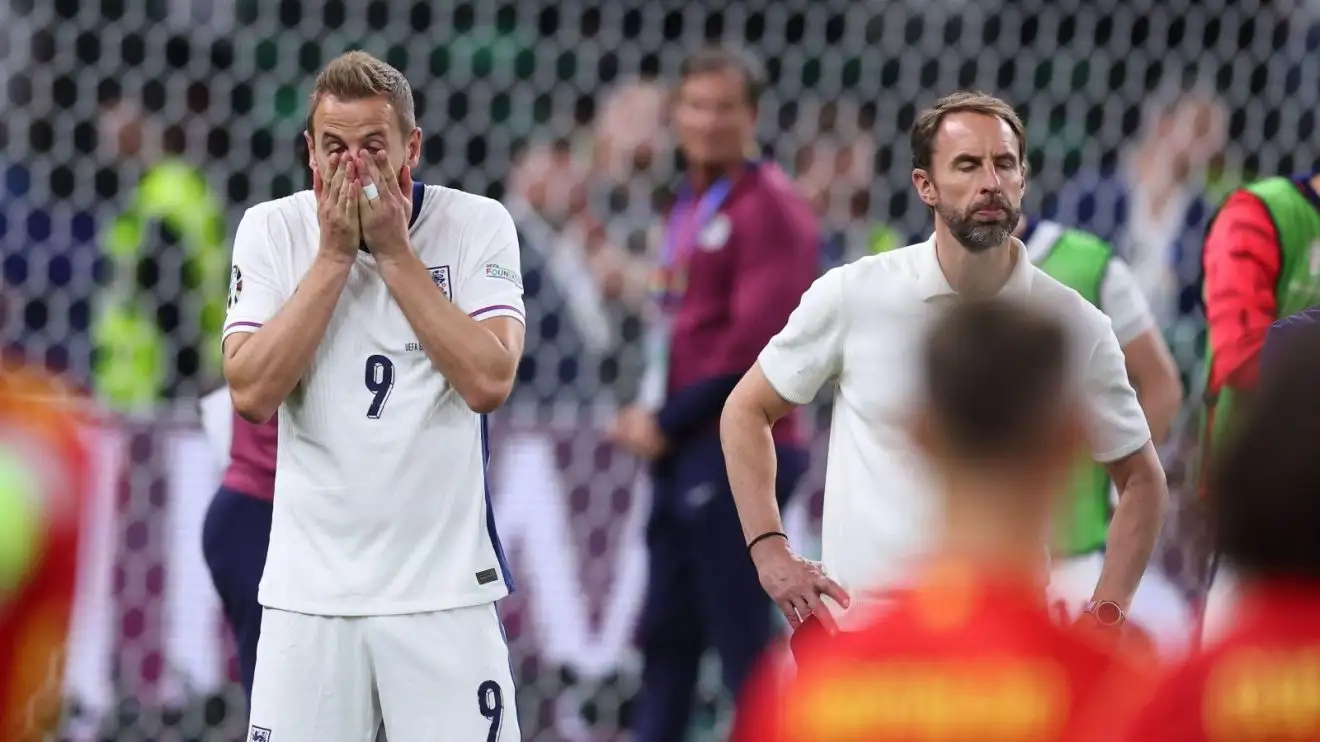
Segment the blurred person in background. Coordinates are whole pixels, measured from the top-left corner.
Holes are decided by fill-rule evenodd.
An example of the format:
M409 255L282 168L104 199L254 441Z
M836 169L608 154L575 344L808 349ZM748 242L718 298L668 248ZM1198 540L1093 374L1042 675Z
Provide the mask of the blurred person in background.
M1102 718L1106 692L1139 676L1105 644L1053 621L1042 597L1047 573L1045 550L1053 514L1085 443L1086 400L1069 367L1082 359L1071 346L1074 334L1064 321L1025 300L994 299L958 302L934 324L918 355L922 390L907 420L908 435L935 475L939 511L934 548L914 570L911 585L893 592L887 605L868 615L856 631L830 637L821 632L793 638L798 674L789 681L769 666L743 704L734 738L739 742L834 742L872 740L967 742L989 739L1018 742L1072 741Z
M667 165L673 154L669 131L670 90L656 82L639 80L622 85L606 97L597 119L591 160L593 201L611 215L604 226L612 238L592 255L593 273L598 276L608 296L618 298L635 310L649 304L658 230L654 218L658 190L670 174Z
M826 273L808 291L784 330L769 343L727 402L721 425L725 456L745 539L763 585L795 628L812 615L846 630L858 605L883 601L885 590L905 581L932 545L938 509L930 473L903 433L921 377L916 355L926 329L948 305L969 297L997 295L1028 297L1057 311L1076 335L1081 359L1069 369L1088 404L1090 456L1105 468L1120 494L1105 540L1106 558L1080 622L1117 637L1154 546L1165 513L1165 482L1142 409L1129 382L1123 355L1108 320L1095 306L1031 264L1021 241L1011 236L1019 222L1026 179L1026 141L1022 123L1010 105L992 96L962 91L942 98L919 116L912 130L913 183L922 201L934 214L934 235L926 242L871 256ZM796 407L811 402L827 383L835 387L826 476L822 536L823 566L798 556L788 542L774 495L776 456L770 444L770 427Z
M225 309L224 279L227 268L227 228L223 204L198 166L186 160L183 128L164 125L133 102L117 98L102 106L100 143L126 176L137 179L123 210L106 227L99 238L109 266L109 277L96 303L93 331L96 348L93 379L98 398L116 411L139 413L152 409L161 399L198 397L220 381L220 335ZM207 96L204 87L192 86L191 97Z
M268 553L273 509L278 415L262 425L244 420L229 404L229 389L216 391L211 403L220 405L230 418L229 437L224 448L228 462L219 488L213 497L202 526L202 550L227 621L234 635L241 683L250 704L262 611L258 598L258 589ZM230 287L230 303L242 292L236 275Z
M1219 441L1223 439L1256 389L1261 368L1261 352L1272 324L1320 303L1320 177L1320 173L1266 178L1233 192L1216 215L1207 234L1204 248L1205 300L1208 329L1205 354L1208 372L1201 421L1202 484ZM1212 562L1208 602L1204 621L1208 639L1218 634L1225 625L1233 582L1231 566L1224 567Z
M1287 329L1262 372L1251 406L1242 412L1212 465L1207 491L1218 549L1240 576L1241 603L1223 639L1172 670L1142 703L1130 722L1113 725L1105 739L1233 742L1320 739L1320 497L1320 456L1316 456L1320 430L1320 327L1313 319Z
M672 742L686 737L700 662L709 646L718 652L725 688L736 698L755 661L775 635L774 611L739 540L739 525L720 451L718 420L724 401L767 341L783 327L793 306L815 277L819 259L819 233L809 206L795 191L787 176L772 162L756 158L755 135L759 95L764 83L759 61L735 50L707 47L684 59L674 99L673 123L686 168L665 228L648 344L647 374L639 399L621 412L609 435L618 446L652 463L653 491L647 534L649 573L639 635L644 667L633 732L638 742ZM777 503L785 503L805 471L807 456L798 419L790 417L775 427L773 448L781 464L777 480L770 485Z
M1124 356L1126 368L1156 445L1164 441L1183 402L1183 391L1177 368L1141 290L1127 264L1101 238L1051 221L1022 217L1015 234L1025 244L1027 257L1047 274L1074 290L1108 317ZM1054 554L1050 596L1068 619L1075 620L1085 608L1102 570L1107 535L1115 494L1106 469L1088 459L1081 463L1071 482L1071 496L1064 499L1054 531ZM1186 601L1167 578L1153 564L1144 575L1129 612L1129 628L1147 633L1167 656L1177 656L1187 648L1193 625Z
M1156 100L1144 108L1142 128L1137 138L1123 154L1114 173L1084 173L1047 198L1043 215L1094 233L1116 248L1117 254L1128 263L1180 365L1185 385L1189 387L1204 325L1201 292L1200 247L1213 207L1204 196L1207 170L1226 145L1228 111L1213 93L1194 90Z
M882 225L872 225L869 220L871 190L875 175L876 147L870 133L874 123L874 107L863 108L846 99L806 105L797 128L799 144L794 163L794 180L802 195L811 203L824 232L823 255L825 267L832 268L872 252L898 246L901 242L891 238L895 232Z
M599 402L602 383L620 397L634 392L623 386L640 371L637 358L640 316L649 300L650 258L653 224L653 192L665 175L659 166L669 149L666 128L667 90L655 82L631 81L607 94L590 131L580 136L581 147L566 139L530 147L516 159L505 201L523 237L526 297L541 331L530 333L519 380L526 381L514 394L525 398L538 380L555 379L554 398L574 397L583 402Z
M45 372L28 369L7 369L0 381L0 738L10 742L44 742L56 728L61 714L65 644L70 630L78 571L78 559L83 507L91 484L90 461L82 423L72 411L73 398L65 396Z

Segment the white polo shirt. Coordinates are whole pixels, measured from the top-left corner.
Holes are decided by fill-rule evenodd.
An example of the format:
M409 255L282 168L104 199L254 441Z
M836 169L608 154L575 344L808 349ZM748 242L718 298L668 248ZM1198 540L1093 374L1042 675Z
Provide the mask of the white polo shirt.
M854 595L899 584L909 577L916 562L928 553L939 518L938 500L923 462L908 438L906 424L920 390L920 357L928 326L957 296L939 267L933 237L926 242L865 258L825 273L804 296L785 328L759 356L759 365L772 386L784 399L797 404L809 403L826 383L836 384L826 475L822 537L823 562L828 573ZM1045 274L1031 263L1021 242L1015 240L1020 258L1002 292L1030 298L1061 314L1074 334L1074 368L1088 401L1093 457L1100 462L1116 461L1140 449L1151 438L1146 421L1127 376L1123 355L1106 316L1071 289ZM854 610L866 602L854 599Z

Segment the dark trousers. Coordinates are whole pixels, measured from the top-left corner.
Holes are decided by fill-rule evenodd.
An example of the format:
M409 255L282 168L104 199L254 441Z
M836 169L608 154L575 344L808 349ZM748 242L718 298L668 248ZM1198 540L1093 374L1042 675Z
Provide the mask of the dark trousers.
M267 555L272 517L272 503L221 487L215 495L204 520L202 536L203 554L221 601L225 615L235 635L241 681L250 704L261 622L262 609L257 599L258 586L263 573Z
M690 721L700 660L709 646L719 653L724 685L735 699L775 632L775 609L762 588L747 551L728 481L718 435L712 434L685 446L654 473L653 508L648 525L649 579L639 635L644 660L643 679L637 702L634 742L678 742L684 738ZM781 506L788 500L806 469L808 455L801 449L780 447L778 453L777 498Z

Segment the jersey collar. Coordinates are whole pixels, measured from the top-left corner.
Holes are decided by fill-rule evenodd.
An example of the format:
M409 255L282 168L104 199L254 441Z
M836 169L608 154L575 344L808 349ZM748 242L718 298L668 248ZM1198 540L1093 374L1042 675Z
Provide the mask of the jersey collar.
M926 242L913 247L919 251L917 259L917 287L921 301L928 301L941 296L952 296L958 294L949 283L938 262L935 244L935 237L933 234ZM1011 238L1016 250L1018 259L1009 278L1000 293L1006 295L1024 295L1030 292L1034 268L1024 245L1019 238Z
M418 219L421 211L423 199L425 195L425 186L423 182L414 181L412 187L412 196L411 200L412 208L408 226L410 231ZM359 248L361 252L370 254L365 242L361 242Z

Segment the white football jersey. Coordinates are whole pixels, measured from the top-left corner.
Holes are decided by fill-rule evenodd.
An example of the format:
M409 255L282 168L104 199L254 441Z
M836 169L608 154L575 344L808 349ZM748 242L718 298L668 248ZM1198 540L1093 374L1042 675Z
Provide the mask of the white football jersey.
M486 479L486 427L484 417L472 411L432 363L377 270L375 259L364 251L359 254L307 374L280 407L276 483L270 547L258 597L263 606L309 614L343 616L425 612L486 603L506 596L513 586L495 529ZM515 227L506 209L496 201L453 189L415 184L410 232L412 247L429 271L438 291L478 321L503 316L524 320L519 252ZM305 191L248 209L235 236L229 307L224 335L259 330L293 294L318 253L319 234L314 193Z

